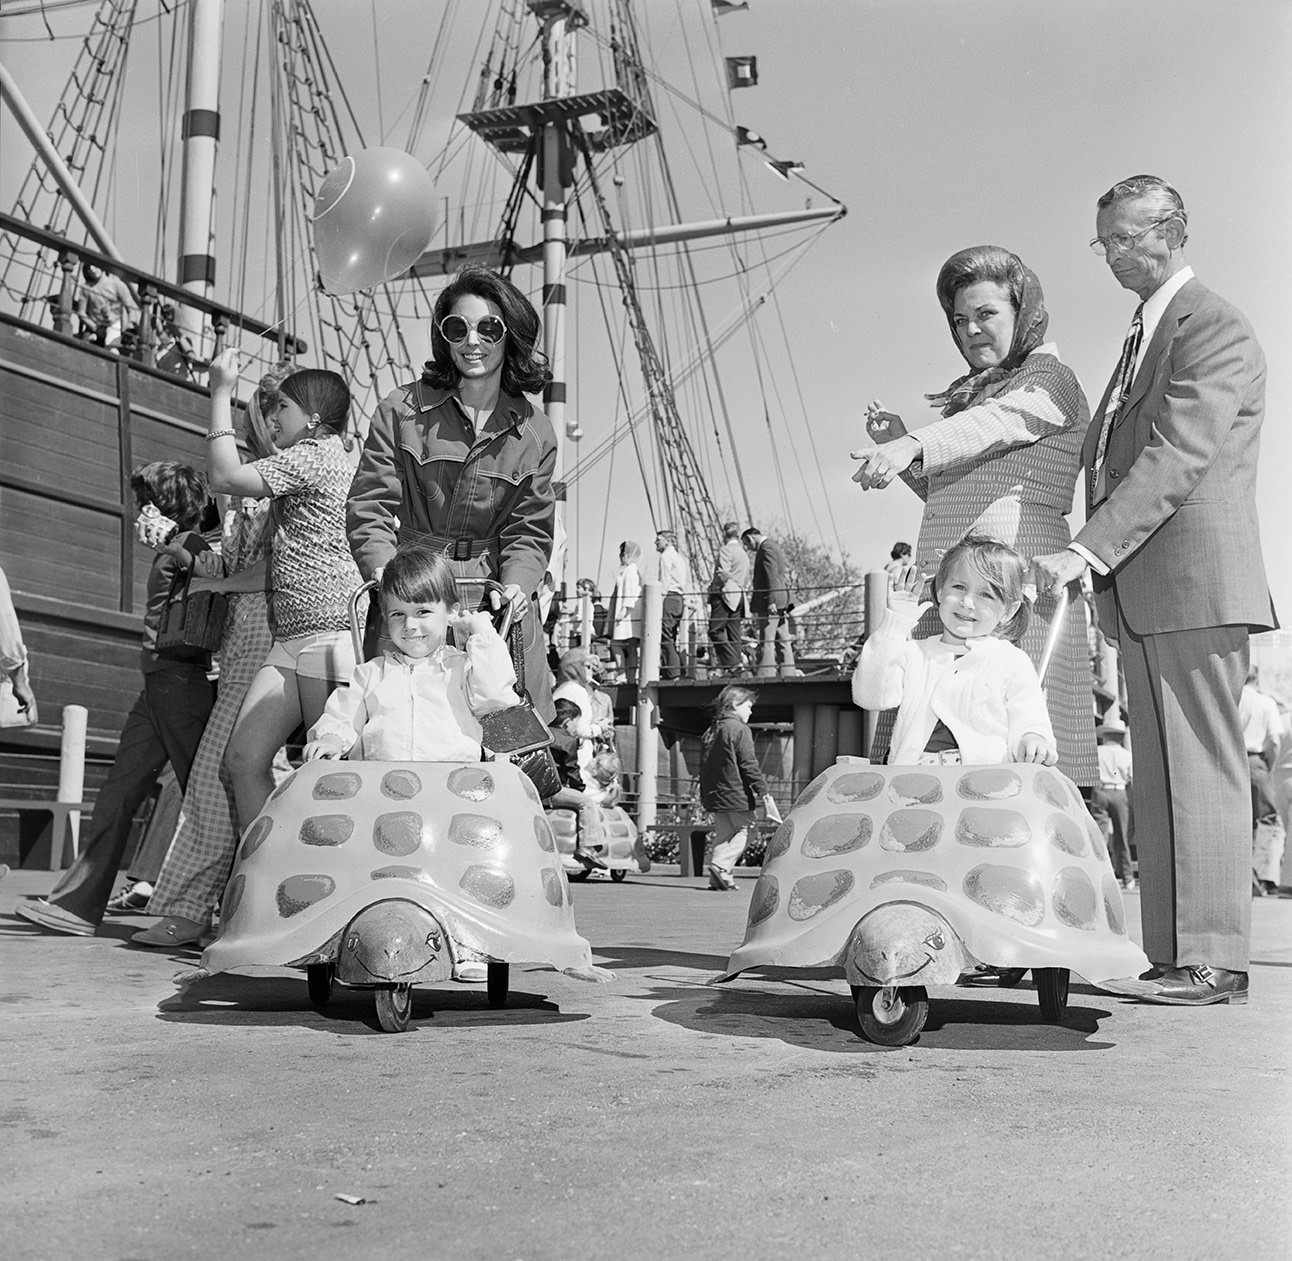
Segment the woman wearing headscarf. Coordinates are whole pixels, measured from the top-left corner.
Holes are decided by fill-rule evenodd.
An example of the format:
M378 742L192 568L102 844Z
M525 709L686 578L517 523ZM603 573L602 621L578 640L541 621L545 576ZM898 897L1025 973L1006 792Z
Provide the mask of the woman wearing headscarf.
M996 246L977 246L953 254L939 272L936 288L954 343L970 369L940 393L928 396L941 417L913 432L876 400L867 408L867 430L877 446L854 454L861 464L853 479L865 489L884 489L899 477L926 502L913 564L923 573L935 573L941 555L969 532L994 537L1029 558L1063 550L1071 538L1066 518L1071 509L1090 408L1074 373L1060 360L1056 346L1046 340L1048 320L1040 280L1015 254ZM1060 769L1081 787L1097 782L1091 674L1083 603L1074 601L1044 684L1058 747ZM1055 606L1052 596L1041 597L1021 646L1038 663Z

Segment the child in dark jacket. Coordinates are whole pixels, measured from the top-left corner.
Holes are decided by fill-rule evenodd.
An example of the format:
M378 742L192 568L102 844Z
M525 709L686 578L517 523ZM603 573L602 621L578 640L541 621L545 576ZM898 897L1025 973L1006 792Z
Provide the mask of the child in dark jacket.
M758 802L764 803L768 819L778 823L782 819L775 801L770 794L756 758L752 736L748 724L757 693L738 684L722 688L714 708L715 718L703 736L699 778L702 805L713 816L713 830L706 865L710 888L718 892L737 888L732 872L747 844L749 827L755 818Z

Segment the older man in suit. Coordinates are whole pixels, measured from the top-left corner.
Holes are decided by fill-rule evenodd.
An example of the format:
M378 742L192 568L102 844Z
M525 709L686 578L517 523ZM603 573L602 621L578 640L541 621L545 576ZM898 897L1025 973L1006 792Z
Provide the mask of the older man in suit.
M793 604L788 585L788 566L784 552L775 541L764 536L758 528L752 526L741 533L742 544L752 557L752 584L749 610L756 620L760 644L757 674L762 677L795 676L801 672L796 669L789 617Z
M1255 499L1258 442L1264 410L1265 358L1242 313L1202 286L1186 263L1187 217L1180 194L1156 176L1136 176L1115 185L1098 200L1093 249L1105 258L1118 283L1141 297L1118 365L1085 439L1087 522L1066 551L1036 558L1055 590L1092 568L1101 628L1122 650L1135 761L1136 824L1144 945L1153 965L1140 995L1148 1001L1184 1005L1246 1002L1248 988L1251 838L1248 766L1238 705L1249 662L1249 632L1276 626L1261 556Z

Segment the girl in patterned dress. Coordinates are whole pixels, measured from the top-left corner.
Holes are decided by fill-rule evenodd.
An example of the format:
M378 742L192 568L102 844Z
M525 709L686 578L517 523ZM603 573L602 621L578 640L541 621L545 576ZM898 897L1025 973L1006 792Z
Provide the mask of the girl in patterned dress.
M271 500L234 496L224 512L221 553L203 553L197 558L196 570L209 576L193 578L189 589L225 592L229 598L224 634L219 653L218 696L196 755L173 840L148 905L148 913L163 917L159 923L133 936L136 945L175 947L198 942L209 929L212 913L225 885L238 839L232 783L223 762L229 739L250 684L265 661L273 639L268 620L267 569ZM278 387L286 372L267 373L246 406L245 442L253 460L269 458L275 451L268 418L276 408Z
M1028 558L1063 550L1071 537L1066 518L1071 509L1089 408L1075 375L1059 358L1056 346L1045 340L1048 318L1039 281L1017 256L997 246L980 246L957 252L940 269L936 289L955 342L970 371L929 400L940 409L941 418L909 434L901 418L873 401L867 410L867 431L877 445L853 454L862 465L853 478L865 489L884 489L899 477L925 501L925 509L913 562L921 572L934 572L945 552L972 531L998 539ZM1074 600L1044 684L1056 736L1060 770L1083 788L1097 783L1092 676L1083 603ZM1056 603L1048 594L1040 598L1020 647L1038 663ZM929 612L916 635L938 634L937 618ZM876 737L881 750L885 742L882 726Z
M345 532L345 508L353 471L347 452L350 393L341 376L327 370L303 369L289 375L281 384L272 423L275 455L244 465L240 462L231 420L231 397L238 378L238 353L230 348L212 362L210 373L212 405L207 466L212 490L224 494L271 498L270 623L274 638L268 656L250 686L229 740L225 761L233 786L238 824L243 828L255 818L274 786L272 766L275 755L296 728L317 722L332 691L348 680L356 664L349 629L348 600L361 581Z

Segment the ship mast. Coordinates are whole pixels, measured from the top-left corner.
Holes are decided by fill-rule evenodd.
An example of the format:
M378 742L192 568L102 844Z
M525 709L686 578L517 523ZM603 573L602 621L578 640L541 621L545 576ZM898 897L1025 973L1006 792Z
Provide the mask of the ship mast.
M215 277L215 260L211 250L213 205L220 123L219 86L223 32L224 0L191 0L187 96L182 128L183 163L178 283L185 289L202 297L213 297ZM183 306L176 316L191 346L200 344L202 316L196 308Z

